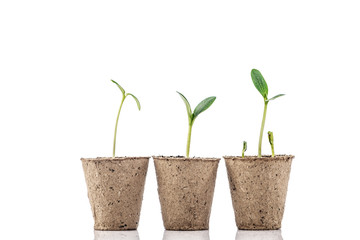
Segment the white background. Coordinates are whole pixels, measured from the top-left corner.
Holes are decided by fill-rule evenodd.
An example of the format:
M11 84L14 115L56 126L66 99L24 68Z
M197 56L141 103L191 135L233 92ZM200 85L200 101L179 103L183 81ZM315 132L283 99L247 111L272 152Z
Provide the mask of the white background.
M360 178L358 153L359 141L359 70L360 58L359 7L356 1L319 1L313 0L291 1L202 1L198 0L166 1L155 0L141 1L38 1L1 0L0 5L0 231L0 239L94 239L93 222L81 165L80 157L111 156L114 125L121 93L109 79L117 80L125 89L138 97L142 105L140 113L132 99L126 99L120 119L117 156L185 155L187 120L185 106L176 91L182 92L194 107L205 97L216 95L217 99L211 108L198 117L194 125L191 149L191 156L216 157L241 154L242 141L247 139L249 156L256 154L263 105L262 98L251 82L250 74L251 68L259 68L268 83L270 97L283 92L286 96L269 103L265 131L273 130L276 153L295 155L290 181L282 232L284 240L311 239L358 239L359 212L359 184ZM224 161L219 166L210 224L210 239L235 239L236 229ZM140 240L162 239L164 233L158 198L154 167L151 159L146 183L139 229ZM264 153L270 153L270 148L265 137L263 148Z

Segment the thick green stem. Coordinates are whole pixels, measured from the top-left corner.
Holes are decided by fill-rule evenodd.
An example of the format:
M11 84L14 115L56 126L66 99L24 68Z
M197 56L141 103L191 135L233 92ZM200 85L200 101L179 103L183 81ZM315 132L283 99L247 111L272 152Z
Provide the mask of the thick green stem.
M192 123L189 123L188 135L187 140L186 155L186 157L189 157L190 145L191 139L192 127Z
M118 122L119 118L123 103L126 97L124 94L118 111L116 122L114 135L113 148L113 157L115 157L115 153L116 143L117 130Z
M261 157L261 152L262 140L264 128L266 116L267 108L268 101L266 100L264 100L265 106L264 104L264 109L262 121L260 132L260 134L258 146L258 157Z

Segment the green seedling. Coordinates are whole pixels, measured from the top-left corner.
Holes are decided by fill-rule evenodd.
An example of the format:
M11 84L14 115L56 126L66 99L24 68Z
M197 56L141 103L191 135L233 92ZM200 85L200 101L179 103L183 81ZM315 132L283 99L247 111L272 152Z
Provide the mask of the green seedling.
M242 158L244 158L244 155L247 149L247 142L245 141L243 141L243 147L242 154Z
M268 106L269 101L273 100L277 98L286 95L284 94L279 94L269 99L268 98L268 87L266 82L259 70L253 69L252 68L251 75L251 76L253 83L262 96L264 100L264 108L262 121L261 125L259 141L258 148L258 157L261 157L261 150L262 140L265 122L267 109L267 104Z
M190 145L191 139L192 127L196 118L198 117L198 115L206 110L212 105L216 98L217 97L211 96L213 97L209 97L200 102L196 107L192 113L191 107L188 101L184 95L179 92L177 92L183 100L186 106L186 108L188 116L188 124L189 124L187 141L186 152L186 157L189 157Z
M268 136L269 142L271 146L272 153L272 157L276 156L275 155L274 152L274 141L273 132L269 131L268 132Z
M140 112L141 106L139 101L133 94L129 93L126 93L125 91L116 81L112 80L111 81L117 85L120 90L122 94L122 98L118 112L116 120L114 136L113 147L113 157L115 157L115 152L116 142L117 132L118 122L120 114L124 101L125 100L127 96L129 96L133 97L137 104L137 106Z

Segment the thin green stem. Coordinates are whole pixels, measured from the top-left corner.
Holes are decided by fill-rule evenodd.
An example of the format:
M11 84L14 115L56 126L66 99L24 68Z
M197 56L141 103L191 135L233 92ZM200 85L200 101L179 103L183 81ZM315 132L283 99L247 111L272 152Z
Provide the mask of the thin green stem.
M118 111L116 122L114 135L113 148L113 159L115 156L116 140L117 134L117 130L118 122L120 114L122 107L123 104L126 97L124 94Z
M189 123L188 135L187 140L186 155L186 157L189 157L190 145L191 139L192 127L192 123Z
M274 145L272 143L271 147L272 153L272 157L274 157L275 156L274 151Z
M261 157L261 152L262 140L264 128L266 116L267 108L267 104L268 104L267 100L264 100L265 106L264 104L264 109L262 121L260 132L260 134L258 146L258 157Z

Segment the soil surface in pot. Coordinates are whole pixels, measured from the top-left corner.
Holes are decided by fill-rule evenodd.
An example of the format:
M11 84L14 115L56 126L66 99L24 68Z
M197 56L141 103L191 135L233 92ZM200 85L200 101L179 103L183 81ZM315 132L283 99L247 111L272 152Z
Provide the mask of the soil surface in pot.
M218 165L220 158L195 158L173 157L167 157L161 156L159 157L153 157L157 176L159 198L160 200L164 225L167 230L207 230L209 227L209 221L216 177Z
M291 167L292 159L295 157L291 155L279 155L274 157L268 156L264 156L260 158L256 156L249 156L244 158L240 157L226 156L224 157L226 165L231 193L237 228L247 230L263 230L280 229L285 206L288 183Z
M139 220L146 176L148 167L149 157L121 157L109 158L100 157L96 158L81 158L87 186L88 195L95 223L94 230L132 230L137 229Z

